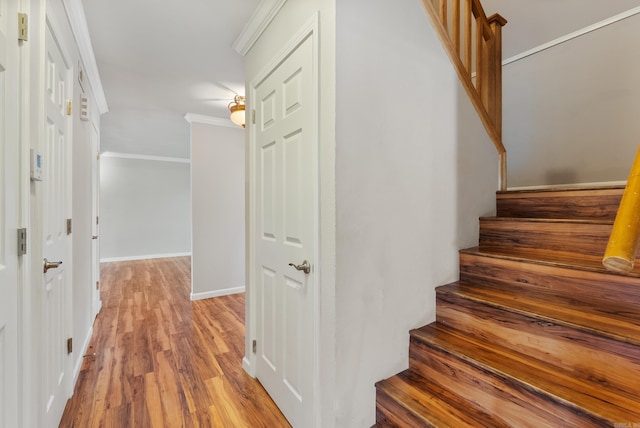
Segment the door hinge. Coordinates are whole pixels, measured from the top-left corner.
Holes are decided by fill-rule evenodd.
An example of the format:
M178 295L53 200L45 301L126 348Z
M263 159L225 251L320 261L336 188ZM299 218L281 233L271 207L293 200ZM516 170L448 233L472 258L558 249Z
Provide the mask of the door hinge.
M71 354L73 351L73 340L72 338L68 338L67 341L67 350L68 354Z
M99 216L96 216L96 225L99 225Z
M256 112L254 108L252 111L252 124L255 124L256 122Z
M99 290L99 281L96 281L96 289Z
M21 228L17 230L18 238L17 240L18 244L18 256L25 255L27 254L27 229L25 228Z
M21 41L28 41L28 15L25 13L18 13L18 40Z
M72 219L67 219L66 222L66 231L67 235L70 235L72 232Z
M257 352L257 341L255 340L253 340L252 345L252 350L254 354Z
M72 115L72 100L68 100L67 105L67 114L68 116Z

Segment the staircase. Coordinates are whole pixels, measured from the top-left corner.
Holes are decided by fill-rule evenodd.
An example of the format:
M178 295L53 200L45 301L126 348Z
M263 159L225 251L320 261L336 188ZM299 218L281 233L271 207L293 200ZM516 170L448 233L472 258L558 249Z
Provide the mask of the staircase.
M602 268L601 261L624 188L619 186L593 189L579 189L497 192L497 217L480 218L479 246L460 251L460 281L437 288L437 321L410 332L409 369L377 383L377 427L640 427L640 269L625 275L612 274Z

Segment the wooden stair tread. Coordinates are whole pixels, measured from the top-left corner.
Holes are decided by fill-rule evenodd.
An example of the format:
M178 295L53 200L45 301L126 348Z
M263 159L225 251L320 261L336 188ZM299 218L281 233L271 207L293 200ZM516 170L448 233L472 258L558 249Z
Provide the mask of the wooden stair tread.
M378 408L401 406L405 415L402 421L402 426L425 426L441 428L476 427L509 427L504 422L483 412L452 392L410 370L406 370L392 377L376 383L378 394ZM392 420L382 423L378 422L378 426L398 426L399 424ZM385 395L394 402L389 404L381 394ZM395 416L399 419L403 417L395 412ZM413 423L409 423L409 417Z
M493 248L488 251L477 246L461 250L462 253L472 254L495 258L508 259L525 263L532 263L576 269L607 274L640 278L640 264L637 264L631 272L620 274L607 271L602 264L601 258L586 257L577 253L562 255L555 254L533 253L527 250L511 249L497 249Z
M640 401L614 393L601 385L574 378L569 374L541 361L496 345L483 342L442 325L434 323L411 331L412 339L421 341L427 346L436 348L494 375L520 384L540 395L550 396L555 401L574 408L578 408L590 414L612 421L640 421Z
M513 311L556 324L561 324L579 330L623 342L640 345L640 315L634 306L630 306L623 303L617 304L592 301L588 297L568 295L560 292L509 285L501 288L499 281L492 282L486 281L482 284L458 282L438 287L439 292L455 293L465 298L471 299L495 306L507 311Z

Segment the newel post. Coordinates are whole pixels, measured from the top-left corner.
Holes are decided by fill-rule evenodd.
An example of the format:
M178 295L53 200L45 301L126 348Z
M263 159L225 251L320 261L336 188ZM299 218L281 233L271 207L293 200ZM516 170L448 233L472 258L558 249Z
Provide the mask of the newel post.
M502 27L507 24L507 20L498 14L494 14L487 19L493 34L492 45L492 60L490 66L493 72L491 85L493 93L488 107L488 111L494 123L494 127L502 144ZM499 155L500 168L499 172L500 190L507 190L507 176L506 151L503 150Z
M489 111L494 121L498 133L502 138L502 28L508 21L499 14L494 14L487 19L493 34L492 53L493 60L491 66L493 69L493 80L492 85L494 89L494 96Z

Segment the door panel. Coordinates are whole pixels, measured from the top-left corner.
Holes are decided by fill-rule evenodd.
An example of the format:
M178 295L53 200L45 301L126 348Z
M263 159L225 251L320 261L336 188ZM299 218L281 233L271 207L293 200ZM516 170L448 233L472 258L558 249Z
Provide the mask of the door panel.
M301 264L305 259L313 266L316 260L316 243L317 217L314 210L317 193L317 166L316 93L314 89L313 37L309 36L295 47L287 57L274 68L267 78L256 86L253 93L256 109L255 139L254 144L257 209L256 216L256 278L260 279L256 292L258 303L258 338L257 377L293 426L313 426L313 359L315 342L313 325L315 314L314 296L315 278L313 269L308 274L293 268L288 264Z
M66 348L66 338L71 337L68 320L70 275L69 240L67 234L66 219L70 218L69 199L69 176L68 153L70 141L70 117L66 112L67 101L71 98L71 72L49 24L47 22L45 50L45 138L42 156L44 179L41 185L43 201L43 256L51 262L63 262L57 268L49 269L44 275L42 295L42 327L43 350L41 364L44 370L43 379L44 420L47 427L57 426L68 398L71 381L70 361Z
M17 19L8 19L17 16L16 1L0 0L0 428L16 427L19 406L18 395L18 363L19 359L17 338L18 324L18 275L17 232L19 221L17 208L19 204L19 177L17 167L19 163L19 148L17 126L18 96L17 92L18 84L18 45L16 37L10 37L17 33Z

